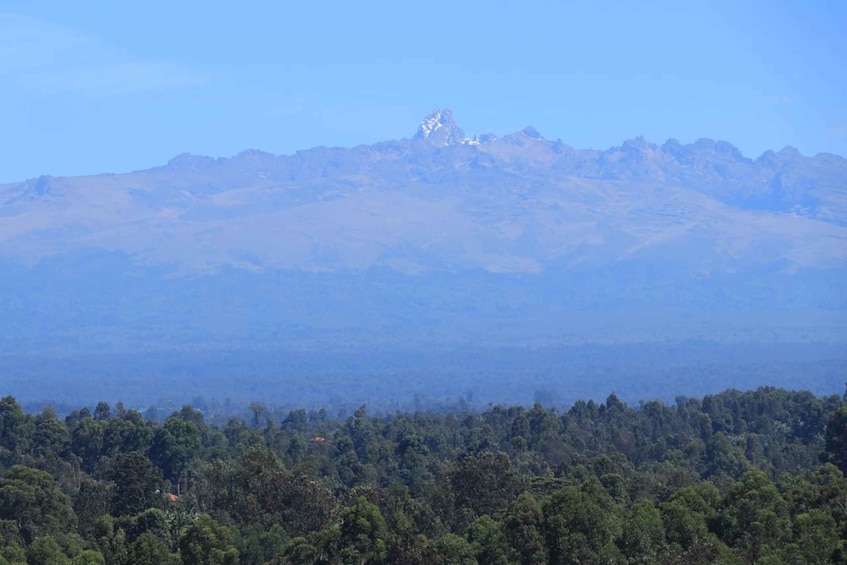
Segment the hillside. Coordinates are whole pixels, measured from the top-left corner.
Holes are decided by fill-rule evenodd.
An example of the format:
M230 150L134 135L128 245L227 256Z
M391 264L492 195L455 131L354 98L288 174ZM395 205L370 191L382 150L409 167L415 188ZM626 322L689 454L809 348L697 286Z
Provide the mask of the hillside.
M0 335L0 352L137 350L176 347L313 347L379 344L538 344L672 340L839 341L847 334L844 314L847 265L847 160L832 154L804 157L790 147L749 160L727 142L702 140L686 145L670 140L659 146L638 138L604 151L574 149L531 128L499 138L489 134L466 136L448 111L434 111L411 138L351 148L316 148L281 157L253 150L219 159L181 154L162 167L129 173L63 178L43 177L0 187Z
M843 266L847 253L847 161L832 154L806 158L790 148L749 160L728 143L702 140L687 146L670 139L660 147L638 138L606 151L576 150L558 141L546 140L533 128L497 139L490 135L466 139L447 111L427 118L415 138L347 149L317 148L282 157L251 150L224 160L181 154L162 167L125 174L67 178L46 177L1 187L0 253L29 265L49 257L91 249L123 253L137 265L166 265L183 272L206 273L227 266L253 271L292 269L311 271L361 270L382 267L408 273L481 269L491 272L537 273L546 270L626 263L658 262L708 274L772 265L784 270Z

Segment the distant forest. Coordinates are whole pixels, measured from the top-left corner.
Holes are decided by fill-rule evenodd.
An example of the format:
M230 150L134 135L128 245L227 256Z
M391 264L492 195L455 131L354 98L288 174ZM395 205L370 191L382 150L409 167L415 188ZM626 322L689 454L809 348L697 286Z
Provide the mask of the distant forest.
M448 413L422 411L370 414L363 405L346 418L330 418L325 410L292 410L282 417L262 404L252 403L248 417L210 422L198 408L186 406L165 418L149 418L120 404L73 410L63 419L50 407L31 415L11 395L0 400L0 565L13 564L412 564L723 563L847 563L847 398L773 388L745 392L733 390L700 398L678 398L674 405L653 401L631 407L612 394L604 402L578 401L568 409L495 405L481 412L456 407Z

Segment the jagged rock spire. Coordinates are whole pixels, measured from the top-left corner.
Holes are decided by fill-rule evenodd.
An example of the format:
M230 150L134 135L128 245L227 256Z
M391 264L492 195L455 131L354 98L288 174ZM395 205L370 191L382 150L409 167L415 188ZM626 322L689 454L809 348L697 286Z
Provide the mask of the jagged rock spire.
M454 121L452 111L448 109L435 109L423 120L414 138L418 140L425 140L433 145L440 146L444 146L461 143L466 139L463 130L457 126Z

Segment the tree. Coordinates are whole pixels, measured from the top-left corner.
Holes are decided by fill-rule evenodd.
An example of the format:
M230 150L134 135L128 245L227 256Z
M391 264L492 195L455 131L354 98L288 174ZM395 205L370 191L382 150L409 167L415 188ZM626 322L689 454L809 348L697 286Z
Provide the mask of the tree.
M111 457L117 454L131 451L148 452L153 433L150 426L137 411L120 409L117 417L109 419L105 424L102 451L101 455Z
M411 565L428 565L429 561L426 552L427 540L425 536L417 532L413 523L403 512L399 511L393 516L394 527L387 533L387 554L386 559L388 563L401 563Z
M618 544L628 563L655 563L658 559L658 551L666 538L661 514L651 501L640 501L633 505L627 520L623 523L623 529Z
M289 565L312 565L316 563L321 563L321 551L307 539L303 537L295 537L283 551L284 564Z
M104 426L103 439L103 450L100 454L106 457L113 457L119 453L125 453L129 451L139 451L145 454L150 447L150 442L153 437L153 430L137 410L126 410L119 404L120 409L115 417L99 422Z
M434 565L477 565L478 563L474 555L473 550L465 538L451 533L448 533L430 543L428 561Z
M362 565L369 563L380 563L386 556L386 544L385 540L386 528L385 521L378 507L363 497L359 497L353 505L344 511L343 518L340 529L341 554L345 562L350 563L356 562Z
M15 457L20 455L28 449L33 431L33 426L31 421L14 398L9 396L0 399L0 463L11 464L15 461Z
M104 557L106 562L110 564L122 564L127 562L127 555L126 536L124 530L120 528L115 519L109 515L103 515L94 523L94 529L93 540Z
M840 544L839 533L836 523L830 514L816 507L809 512L797 515L794 520L793 533L794 542L791 548L794 558L789 561L806 563L811 565L835 562L833 558Z
M136 452L131 452L118 455L112 462L109 477L114 483L114 487L111 508L111 513L116 516L132 515L154 506L161 504L163 483L161 473L143 454Z
M213 520L210 516L203 514L198 517L191 526L186 529L181 538L179 546L182 563L186 565L237 565L239 561L239 552L231 542L231 537L228 530Z
M70 565L70 559L65 555L57 541L52 536L42 536L35 539L27 549L27 565Z
M493 516L504 512L523 489L523 483L513 470L509 456L503 452L485 452L466 458L451 476L451 482L457 506L461 508L469 508L478 516L487 514Z
M81 482L75 498L73 508L78 520L78 531L85 539L93 536L95 524L98 518L109 513L112 502L112 487L89 478L84 478Z
M103 424L93 418L89 417L80 420L73 428L71 432L71 449L81 460L81 466L84 471L89 474L93 472L103 450L103 444L105 432L105 428Z
M161 540L165 539L168 534L168 518L166 514L163 510L156 508L148 508L142 512L128 519L123 519L122 523L127 534L127 538L129 542L133 542L143 534L149 533Z
M253 426L254 429L258 430L262 415L264 414L266 410L265 406L261 403L257 402L251 402L249 406L250 410L252 414Z
M196 456L202 445L200 432L196 423L183 420L177 417L169 417L164 424L154 435L150 451L151 458L162 471L166 479L179 483L191 460Z
M679 490L666 502L660 506L667 540L672 545L674 552L681 554L686 561L693 563L713 563L717 558L722 548L720 543L709 531L708 522L715 522L720 502L720 493L709 482L695 488L687 487Z
M847 474L847 406L841 406L829 419L827 423L825 437L826 446L824 455L825 459L835 464L843 473Z
M59 420L55 411L47 405L35 419L35 432L33 438L33 444L36 454L44 458L51 459L55 459L65 454L66 450L70 445L70 439L67 427L64 423Z
M707 468L706 477L723 473L737 479L747 468L747 464L739 449L732 445L728 438L723 432L720 431L714 434L706 446L706 458Z
M52 476L43 471L19 465L9 468L0 482L0 518L14 521L21 540L26 547L37 537L72 531L76 525L76 521L69 498L59 490Z
M100 421L107 421L111 419L111 409L108 403L101 401L96 405L93 416L95 420Z
M541 507L531 493L525 491L516 500L510 509L504 520L504 532L516 556L518 562L522 565L540 565L547 562L547 552L542 531L544 519Z
M133 565L165 565L173 563L178 563L178 559L170 553L164 543L158 538L150 532L144 532L131 544L128 550L128 561Z
M274 558L283 554L288 543L289 538L281 524L277 523L267 529L259 524L252 524L241 531L241 541L239 545L239 550L241 563L247 565L268 563Z
M262 446L257 445L249 448L238 458L228 478L231 492L229 510L234 517L245 522L258 522L267 528L280 521L280 514L284 506L281 501L284 494L284 469L278 458L269 450ZM300 508L293 508L293 512L299 512Z
M98 551L90 549L82 551L71 559L71 565L107 565L104 556Z
M722 526L720 535L731 547L736 548L752 563L764 556L776 556L789 534L789 520L787 506L775 486L763 471L751 470L745 474L741 481L735 484L726 497L724 510L721 522Z
M331 490L319 481L303 473L298 473L284 478L281 493L281 509L282 523L291 536L305 536L313 532L324 529L337 518L339 505Z
M575 487L566 487L553 494L543 507L545 536L551 565L574 563L595 563L613 561L619 559L619 552L613 541L618 537L620 527L617 515L608 508L604 508L585 491Z
M487 565L508 565L510 548L507 540L503 532L502 526L488 515L484 515L474 521L468 529L466 536L474 553L476 560Z

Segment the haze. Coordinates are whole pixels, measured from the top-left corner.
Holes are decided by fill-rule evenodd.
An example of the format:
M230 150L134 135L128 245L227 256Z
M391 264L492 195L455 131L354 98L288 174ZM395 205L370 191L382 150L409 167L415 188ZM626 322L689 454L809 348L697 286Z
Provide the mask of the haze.
M269 2L225 10L198 3L98 6L11 2L0 15L0 97L6 134L0 140L0 350L5 390L28 402L90 403L131 398L139 407L204 399L250 401L259 398L289 407L368 404L378 408L539 400L562 404L615 392L626 401L704 394L731 387L788 386L826 394L842 391L847 337L847 81L840 69L847 56L847 8L820 2L802 5L718 2L702 6L524 2L518 10L474 2L406 7L386 3L284 6Z

